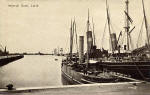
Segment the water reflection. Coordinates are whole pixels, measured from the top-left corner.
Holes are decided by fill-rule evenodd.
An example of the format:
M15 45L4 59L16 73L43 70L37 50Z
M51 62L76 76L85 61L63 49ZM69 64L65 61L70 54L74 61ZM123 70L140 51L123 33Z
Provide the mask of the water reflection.
M55 60L56 56L25 56L24 58L11 63L5 66L1 67L0 68L0 88L2 88L6 86L6 85L10 83L14 85L14 87L29 87L46 86L51 86L62 85L61 80L61 57L57 57L58 60L57 61Z

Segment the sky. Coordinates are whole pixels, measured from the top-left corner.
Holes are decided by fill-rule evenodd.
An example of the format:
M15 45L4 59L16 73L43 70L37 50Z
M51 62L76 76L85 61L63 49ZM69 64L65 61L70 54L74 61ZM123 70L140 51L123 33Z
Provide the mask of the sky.
M89 8L90 14L90 22L92 22L92 18L95 25L96 44L98 48L103 47L109 48L109 37L107 33L105 34L106 36L102 43L102 38L106 21L106 7L105 0L0 0L0 43L3 47L7 45L7 49L11 52L41 52L50 53L56 48L63 48L66 53L69 48L69 31L71 19L75 18L77 26L78 35L85 35L86 31L86 25L88 10ZM120 31L124 31L124 20L125 0L108 0L109 7L110 11L110 16L112 24L113 29L116 33L118 37ZM133 20L133 24L131 27L135 26L136 27L131 34L133 40L134 48L135 48L138 36L141 26L143 18L142 5L141 0L129 0L129 15ZM147 17L149 24L150 22L150 15L147 14L150 10L150 0L144 0ZM19 5L19 7L10 7L7 5ZM31 5L38 5L38 7L31 7ZM145 42L145 38L141 38L141 41ZM28 5L28 7L23 7L20 5Z

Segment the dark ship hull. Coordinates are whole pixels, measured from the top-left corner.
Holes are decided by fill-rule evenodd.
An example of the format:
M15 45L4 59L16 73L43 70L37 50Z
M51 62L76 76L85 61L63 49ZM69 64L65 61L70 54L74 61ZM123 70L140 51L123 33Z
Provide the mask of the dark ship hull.
M144 81L150 81L150 66L149 62L125 62L120 63L104 62L99 62L95 64L94 65L94 66L100 68L102 70L104 70L105 69L107 73L110 72L114 73L114 75L123 76L119 78L118 77L108 78L102 78L97 76L91 77L93 76L83 74L83 72L79 72L73 69L73 67L66 64L63 64L62 69L61 67L62 77L63 84L83 84L100 83L110 83L114 82L112 83L119 82L127 82L132 81L132 79ZM131 78L131 80L129 79L127 78Z
M73 66L72 66L68 64L65 64L61 63L63 64L61 68L62 76L62 81L64 85L69 84L85 84L100 83L108 83L123 82L129 82L133 80L131 80L126 78L115 76L110 76L108 72L105 72L105 76L102 75L104 73L100 72L96 71L100 74L103 76L98 76L98 73L97 76L95 72L93 75L93 73L89 71L88 74L84 74L84 73L85 72L81 71L74 70ZM96 65L94 64L94 66L98 66ZM91 67L93 68L92 65Z
M136 79L149 81L150 79L150 62L148 61L135 61L133 62L101 62L99 63L102 67L108 69L106 70L117 72L125 75L129 77L135 78Z
M11 62L15 61L24 57L23 55L9 55L5 56L0 56L0 67L6 65Z

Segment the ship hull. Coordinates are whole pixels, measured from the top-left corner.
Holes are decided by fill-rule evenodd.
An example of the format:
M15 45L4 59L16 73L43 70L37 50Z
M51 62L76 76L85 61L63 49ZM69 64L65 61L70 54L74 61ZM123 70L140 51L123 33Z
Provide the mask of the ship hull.
M146 80L147 78L149 82L150 76L150 62L146 61L148 62L140 61L142 62L138 61L140 62L99 62L98 64L102 67L108 70L116 72L123 74L128 75L133 78L141 80Z
M62 70L61 76L62 74L62 80L61 78L63 85L71 85L78 84L82 84L82 83L77 81L77 80L74 79L63 71Z
M127 79L115 77L113 78L107 78L93 77L93 76L91 77L90 75L86 75L81 72L79 72L75 70L70 66L66 64L62 64L64 65L61 67L62 82L64 85L77 84L86 84L101 83L107 83L122 82L127 82L132 81Z
M81 80L82 76L82 75L77 72L73 70L72 71L72 67L65 64L63 64L63 66L61 68L62 81L64 85L69 84L69 85L72 84L82 84Z
M15 61L24 57L23 55L10 55L6 56L1 56L0 59L0 67L1 67L8 64L9 63Z

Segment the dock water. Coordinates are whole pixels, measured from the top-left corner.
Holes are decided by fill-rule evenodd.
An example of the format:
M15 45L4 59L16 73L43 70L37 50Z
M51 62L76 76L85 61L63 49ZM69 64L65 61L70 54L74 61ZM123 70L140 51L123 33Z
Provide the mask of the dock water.
M132 82L114 83L100 83L92 84L72 85L64 85L62 84L61 73L61 57L49 56L42 56L36 55L38 56L26 56L22 59L15 61L0 68L0 76L1 74L0 83L0 95L48 95L149 95L150 91L150 84L148 83L144 83L140 81L136 82ZM10 84L13 84L13 90L8 90L6 86L6 85ZM56 58L59 60L55 61L55 59Z
M4 66L0 67L0 88L4 88L9 84L13 84L15 88L33 87L48 86L55 86L62 85L61 80L61 59L62 58L58 57L58 61L53 60L57 57L53 56L45 55L46 56L34 55L25 55L24 58L17 60L8 64Z

